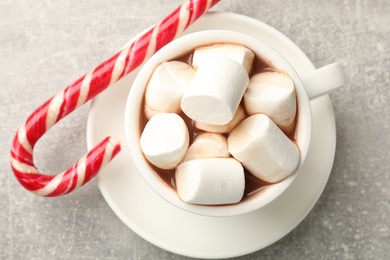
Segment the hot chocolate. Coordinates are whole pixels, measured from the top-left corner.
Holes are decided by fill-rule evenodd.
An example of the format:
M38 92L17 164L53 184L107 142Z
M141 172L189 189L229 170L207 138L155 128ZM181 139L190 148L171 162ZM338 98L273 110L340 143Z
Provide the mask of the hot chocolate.
M299 151L294 142L295 122L297 113L294 86L287 74L277 70L268 62L256 56L248 49L239 45L219 43L200 47L171 61L165 62L157 67L148 84L143 102L144 109L140 117L140 123L142 136L146 135L145 130L156 115L173 113L182 119L188 130L189 144L182 144L178 149L185 155L175 158L174 166L162 168L147 155L141 145L141 149L155 171L166 184L178 191L177 174L194 179L194 169L204 169L200 182L213 178L217 171L227 165L236 170L231 175L235 181L227 184L221 180L209 180L211 190L219 182L223 185L231 185L226 189L243 189L232 195L216 195L211 192L211 200L197 194L189 199L183 198L190 195L181 192L181 199L189 203L218 205L236 203L256 194L266 187L285 178L296 169L299 161ZM165 139L164 132L169 134L170 128L155 127L155 132ZM184 177L180 179L181 190L185 189L186 181ZM210 80L211 75L218 74L219 80ZM166 156L172 159L172 151L167 151ZM200 192L191 186L192 193ZM183 100L190 100L188 104L183 104ZM228 166L223 172L231 172ZM215 93L206 93L212 88ZM219 158L222 160L215 160L206 158ZM194 163L186 163L192 160L198 161ZM229 88L231 93L225 93ZM254 152L253 147L259 148ZM218 167L213 170L209 167ZM181 138L178 136L170 138Z

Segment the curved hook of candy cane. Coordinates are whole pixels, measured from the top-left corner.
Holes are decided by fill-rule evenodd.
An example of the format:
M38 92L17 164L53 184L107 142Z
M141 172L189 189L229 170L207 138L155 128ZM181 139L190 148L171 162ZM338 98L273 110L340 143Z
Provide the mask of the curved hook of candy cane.
M36 143L53 125L97 95L111 85L135 69L159 49L182 33L185 29L201 16L210 8L221 0L187 0L159 23L139 36L123 49L91 71L80 78L36 109L19 129L14 138L11 150L11 167L18 181L28 190L38 195L45 196L60 196L71 192L89 181L106 165L114 158L121 148L118 140L108 136L90 151L75 164L65 171L55 175L43 175L36 167L33 160L33 150Z
M33 163L30 164L21 162L20 158L17 153L23 150L12 149L11 166L19 182L28 190L38 195L49 197L59 196L67 194L80 187L97 175L99 171L111 161L121 149L118 138L107 137L97 145L70 168L54 176L44 175L40 173ZM19 159L15 159L15 157L19 157ZM17 139L18 135L14 138ZM15 139L14 142L18 142Z

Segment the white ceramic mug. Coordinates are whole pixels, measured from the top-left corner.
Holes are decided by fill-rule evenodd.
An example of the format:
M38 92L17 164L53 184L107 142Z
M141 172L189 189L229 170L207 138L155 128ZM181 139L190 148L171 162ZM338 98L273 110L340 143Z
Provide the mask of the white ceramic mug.
M152 189L170 203L186 211L209 216L232 216L247 213L265 206L279 196L293 182L304 162L309 149L311 138L312 120L310 104L310 99L320 96L342 85L345 79L342 67L337 63L330 64L315 71L303 79L301 79L290 64L275 50L266 44L245 34L231 31L217 30L209 30L186 35L175 40L164 47L148 60L139 72L133 84L127 101L125 115L125 128L127 141L131 156L139 172ZM295 138L301 154L298 169L284 180L266 187L265 189L236 204L215 206L190 204L181 201L176 191L162 180L149 164L141 151L139 143L141 133L140 122L140 117L143 112L142 104L147 83L154 70L160 63L180 57L190 52L199 46L222 42L240 44L252 50L256 56L270 63L274 67L287 73L294 82L296 90L298 115L295 134Z

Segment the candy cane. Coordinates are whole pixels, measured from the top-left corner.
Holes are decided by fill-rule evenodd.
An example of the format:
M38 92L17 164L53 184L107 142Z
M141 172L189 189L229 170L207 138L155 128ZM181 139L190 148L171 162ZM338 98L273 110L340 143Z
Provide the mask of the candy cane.
M99 171L113 159L121 149L119 141L112 137L107 137L67 170L56 175L43 175L36 167L33 160L33 149L38 140L55 124L63 118L96 96L108 87L135 69L158 50L179 35L190 25L220 0L187 0L159 23L141 35L137 37L127 46L113 56L48 100L33 112L19 129L13 140L11 151L11 167L18 181L28 190L40 196L59 196L69 193L83 185L97 175Z

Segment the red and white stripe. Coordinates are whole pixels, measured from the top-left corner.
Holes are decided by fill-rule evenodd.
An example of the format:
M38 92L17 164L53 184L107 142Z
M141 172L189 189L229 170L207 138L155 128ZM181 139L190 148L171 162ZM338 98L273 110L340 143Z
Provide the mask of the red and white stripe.
M19 129L14 138L11 150L11 166L18 181L28 190L40 196L59 196L69 193L85 184L96 175L106 165L114 158L121 148L118 139L107 137L67 170L56 175L43 175L36 167L33 160L33 150L36 143L50 128L63 118L132 71L140 65L158 50L179 35L190 25L220 0L187 0L159 23L140 35L130 44L91 71L80 78L36 109Z

